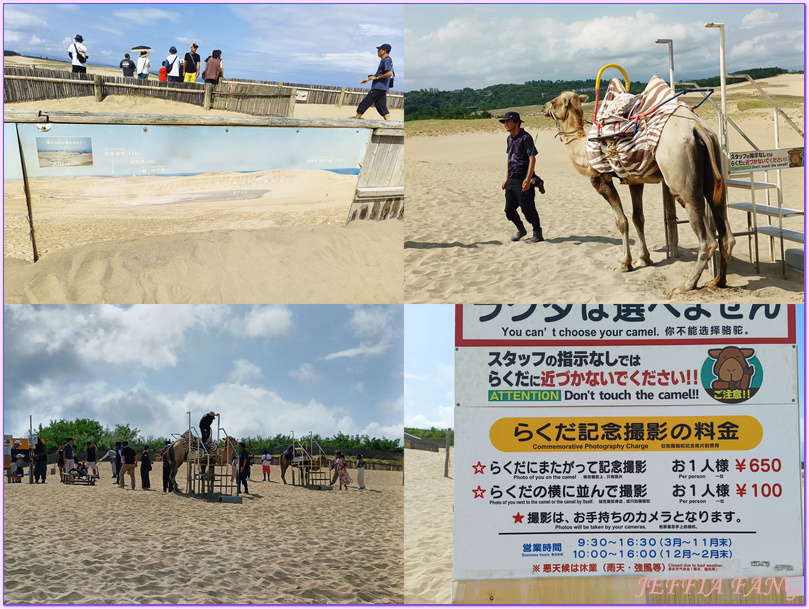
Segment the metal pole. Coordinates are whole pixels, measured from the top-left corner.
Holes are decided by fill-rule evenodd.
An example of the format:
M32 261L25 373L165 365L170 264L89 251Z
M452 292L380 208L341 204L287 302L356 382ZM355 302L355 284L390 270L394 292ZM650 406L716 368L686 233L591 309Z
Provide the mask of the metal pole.
M29 479L29 484L33 484L33 457L32 459L33 451L33 436L32 415L29 415Z
M729 157L729 150L727 140L727 107L726 84L725 36L724 23L718 23L710 22L705 24L705 28L718 28L720 32L720 82L722 118L720 124L720 145L726 156Z
M670 87L674 93L675 86L674 67L673 43L673 39L657 39L655 42L659 44L668 44L669 56Z
M450 446L450 435L451 429L447 427L446 434L445 459L445 466L444 477L448 477L449 458Z

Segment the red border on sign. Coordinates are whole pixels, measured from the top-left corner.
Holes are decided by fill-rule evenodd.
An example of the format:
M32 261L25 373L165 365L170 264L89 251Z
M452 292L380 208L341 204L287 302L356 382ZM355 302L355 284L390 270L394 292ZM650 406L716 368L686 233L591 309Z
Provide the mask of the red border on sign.
M720 337L677 339L640 339L636 340L620 339L598 339L598 344L618 346L669 345L712 345L728 343L739 344L796 344L796 305L787 303L787 314L788 335L784 337L742 339L734 337L724 340ZM595 340L564 340L558 339L552 340L530 339L511 340L505 339L463 339L463 304L456 304L455 327L455 347L535 346L592 346Z

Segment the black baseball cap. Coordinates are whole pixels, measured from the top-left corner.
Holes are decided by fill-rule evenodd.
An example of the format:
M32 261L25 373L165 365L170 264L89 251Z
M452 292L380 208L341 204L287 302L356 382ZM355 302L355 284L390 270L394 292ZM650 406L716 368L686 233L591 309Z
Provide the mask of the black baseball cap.
M513 120L520 124L523 122L520 117L520 114L517 112L509 111L505 113L503 118L499 122L503 123L507 120Z
M377 47L378 50L381 49L385 50L388 53L392 52L391 51L391 45L387 44L383 44L383 45Z

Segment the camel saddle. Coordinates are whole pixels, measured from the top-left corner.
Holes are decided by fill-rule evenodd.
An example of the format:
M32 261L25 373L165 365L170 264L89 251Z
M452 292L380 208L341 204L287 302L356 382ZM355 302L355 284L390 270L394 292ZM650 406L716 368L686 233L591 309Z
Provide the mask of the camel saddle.
M641 95L630 95L619 78L615 78L610 81L596 120L588 135L587 150L589 163L598 172L604 174L612 173L621 178L643 178L655 171L654 156L661 132L671 114L680 106L689 107L678 99L670 99L675 96L668 84L658 76L654 75Z

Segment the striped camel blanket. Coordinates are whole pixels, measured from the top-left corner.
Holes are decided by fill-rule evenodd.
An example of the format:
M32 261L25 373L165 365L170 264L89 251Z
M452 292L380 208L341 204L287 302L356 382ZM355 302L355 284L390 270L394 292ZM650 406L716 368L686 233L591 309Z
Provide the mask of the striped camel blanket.
M669 117L680 106L689 107L678 99L670 101L655 109L660 104L675 95L667 83L657 76L653 76L644 92L639 95L629 95L620 79L616 78L611 80L597 116L597 123L590 129L587 145L589 164L600 173L614 173L621 178L641 178L654 171L653 160L660 135Z

